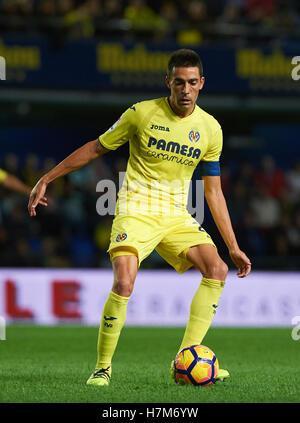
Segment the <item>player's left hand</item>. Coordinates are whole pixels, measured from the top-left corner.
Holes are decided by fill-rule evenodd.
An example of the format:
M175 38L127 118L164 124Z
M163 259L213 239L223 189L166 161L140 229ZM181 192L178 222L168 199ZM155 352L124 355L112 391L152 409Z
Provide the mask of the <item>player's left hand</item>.
M250 273L251 269L251 264L250 260L246 255L244 252L239 249L234 249L236 250L230 250L229 253L232 260L238 269L238 271L237 276L241 278L245 277Z
M38 182L34 187L31 192L29 199L28 205L28 209L30 216L36 216L36 210L35 210L38 204L40 204L46 207L48 206L47 197L44 195L46 191L47 185L42 179L38 181Z

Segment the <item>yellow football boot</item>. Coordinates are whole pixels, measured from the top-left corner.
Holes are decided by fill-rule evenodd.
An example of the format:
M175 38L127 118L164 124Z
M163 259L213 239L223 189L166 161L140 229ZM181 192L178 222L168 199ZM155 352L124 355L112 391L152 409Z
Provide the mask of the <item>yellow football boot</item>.
M87 385L98 386L108 386L110 382L111 374L111 366L110 366L105 369L104 368L96 369L86 382Z

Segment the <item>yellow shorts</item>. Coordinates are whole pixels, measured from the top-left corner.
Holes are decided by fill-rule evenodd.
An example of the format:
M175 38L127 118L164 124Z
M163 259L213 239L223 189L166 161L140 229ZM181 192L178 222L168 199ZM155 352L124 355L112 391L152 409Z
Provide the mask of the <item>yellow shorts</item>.
M188 212L177 216L123 215L116 215L112 225L110 244L108 250L112 261L116 256L132 254L137 256L140 264L154 249L179 273L183 273L194 265L186 258L186 253L190 247L200 244L210 244L215 246L210 236Z

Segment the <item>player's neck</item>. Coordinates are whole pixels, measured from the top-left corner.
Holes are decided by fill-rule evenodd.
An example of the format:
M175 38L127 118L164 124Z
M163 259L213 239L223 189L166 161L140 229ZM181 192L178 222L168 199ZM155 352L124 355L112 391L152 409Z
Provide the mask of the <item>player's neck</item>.
M195 103L191 108L187 109L182 109L180 108L173 102L171 97L168 97L168 102L172 110L178 117L183 118L187 117L191 114L192 114L195 108Z

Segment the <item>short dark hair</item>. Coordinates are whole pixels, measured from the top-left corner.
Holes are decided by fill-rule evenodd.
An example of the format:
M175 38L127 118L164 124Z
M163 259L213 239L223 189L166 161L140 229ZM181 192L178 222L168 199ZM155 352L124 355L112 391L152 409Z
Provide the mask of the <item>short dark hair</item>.
M203 75L203 66L201 60L199 56L195 51L188 49L179 49L172 54L169 60L168 65L167 72L167 76L170 77L175 66L176 67L198 67L199 69L200 77L204 76Z

